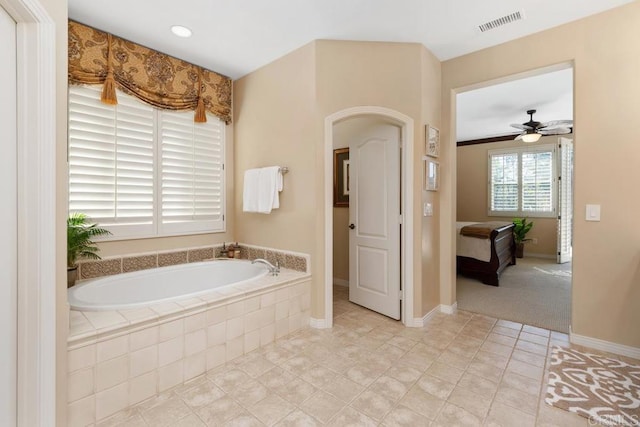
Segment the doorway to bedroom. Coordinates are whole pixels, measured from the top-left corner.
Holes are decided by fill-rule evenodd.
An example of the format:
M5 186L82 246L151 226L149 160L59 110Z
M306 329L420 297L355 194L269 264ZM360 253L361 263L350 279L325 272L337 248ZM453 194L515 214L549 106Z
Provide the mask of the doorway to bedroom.
M457 297L458 309L565 333L569 332L571 312L571 250L573 214L573 69L568 65L525 76L517 77L458 94L456 99L457 111L457 233ZM533 225L524 238L524 258L515 258L504 250L504 236L512 237L511 223L524 219ZM481 224L487 229L488 239L460 234L461 227ZM505 234L503 227L511 227Z

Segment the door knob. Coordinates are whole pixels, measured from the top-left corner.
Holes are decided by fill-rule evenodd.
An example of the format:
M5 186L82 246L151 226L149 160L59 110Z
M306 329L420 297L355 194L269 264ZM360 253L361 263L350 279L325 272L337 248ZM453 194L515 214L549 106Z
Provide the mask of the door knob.
M353 230L354 228L355 230L355 225L354 224L350 224L348 227Z

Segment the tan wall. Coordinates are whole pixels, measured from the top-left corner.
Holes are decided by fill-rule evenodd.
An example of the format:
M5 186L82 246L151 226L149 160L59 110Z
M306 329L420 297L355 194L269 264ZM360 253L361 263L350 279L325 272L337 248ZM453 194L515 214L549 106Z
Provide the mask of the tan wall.
M463 146L456 149L457 161L457 221L511 221L513 217L504 217L488 216L488 150L503 149L514 147L521 147L523 143L516 141L504 141L500 142ZM534 226L526 237L537 239L537 243L527 242L525 251L525 255L539 255L547 257L555 257L557 250L557 220L553 218L528 218L534 222ZM537 143L527 145L532 146L559 142L557 136L542 137Z
M640 105L637 101L640 84L638 73L640 66L640 40L636 34L640 17L640 1L565 25L443 63L443 126L447 143L446 167L455 166L455 113L454 90L551 65L570 61L574 62L575 160L575 201L572 314L572 331L577 334L640 348L640 335L636 327L640 322L640 229L637 225L637 213L640 209L637 186L640 181L640 168L631 163L640 158L640 146L635 138L628 136L640 133ZM442 231L453 238L456 194L454 169L450 169L442 196L442 203L448 205L452 215L442 221ZM455 299L454 253L450 243L442 246L443 290L447 297ZM598 222L585 222L585 204L602 204L602 220Z
M324 205L333 201L324 199L324 119L331 114L350 107L367 105L387 107L414 118L415 122L414 150L421 154L424 114L434 124L439 120L440 64L430 55L424 55L422 46L413 44L346 42L321 40L314 42L238 80L234 86L236 179L236 235L239 240L260 245L306 252L311 255L313 279L312 294L312 318L324 318ZM242 174L246 168L283 163L291 168L291 173L285 177L285 189L282 194L280 211L268 216L241 213ZM422 303L422 287L435 287L428 295L437 294L437 281L422 282L423 259L421 253L422 240L416 238L413 261L415 279L420 285L414 314L421 316L425 313ZM417 196L421 195L421 162L418 158L415 162L414 184ZM426 262L433 266L428 270L437 274L438 252L432 249ZM414 228L418 235L422 234L421 206L416 206ZM432 108L423 114L423 97L426 91ZM437 235L437 227L433 227L428 236ZM437 296L429 305L438 305ZM423 71L427 63L430 69Z
M414 200L421 200L422 167L420 157L423 152L424 122L439 124L440 63L420 45L405 43L378 43L322 40L317 42L317 72L318 108L321 118L350 107L367 105L382 106L398 111L414 119ZM414 317L421 317L439 303L437 238L438 230L436 218L423 219L421 203L414 203L414 235L414 239L414 259L406 261L413 265L414 285Z

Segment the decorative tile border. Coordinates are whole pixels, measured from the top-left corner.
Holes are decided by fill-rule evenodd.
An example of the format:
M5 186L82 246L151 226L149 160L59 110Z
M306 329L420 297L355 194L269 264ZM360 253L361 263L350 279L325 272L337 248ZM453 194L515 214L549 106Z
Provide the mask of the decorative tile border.
M78 280L83 280L147 269L202 261L220 257L222 245L182 249L177 251L137 254L133 254L120 257L113 257L95 261L89 261L79 262ZM244 244L240 244L241 258L251 260L262 258L274 264L278 262L282 268L303 272L309 272L309 256L304 254Z

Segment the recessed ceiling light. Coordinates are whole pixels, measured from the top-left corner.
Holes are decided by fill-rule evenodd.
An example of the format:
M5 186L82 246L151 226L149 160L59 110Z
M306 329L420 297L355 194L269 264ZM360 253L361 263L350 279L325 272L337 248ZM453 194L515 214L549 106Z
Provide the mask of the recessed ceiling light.
M192 31L188 28L180 25L175 25L171 27L171 32L177 36L187 38L191 36L192 35Z

